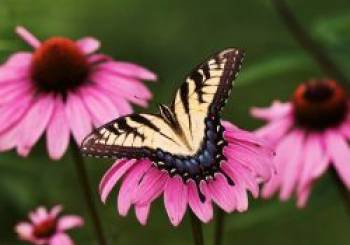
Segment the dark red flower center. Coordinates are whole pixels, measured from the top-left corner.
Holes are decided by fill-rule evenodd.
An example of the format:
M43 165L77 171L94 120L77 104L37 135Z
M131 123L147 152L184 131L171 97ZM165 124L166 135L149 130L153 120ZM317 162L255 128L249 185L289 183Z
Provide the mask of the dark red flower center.
M33 233L33 235L37 238L48 238L52 236L56 231L56 220L54 219L48 219L36 225L35 226Z
M338 84L332 80L312 80L300 85L295 91L293 99L295 119L300 126L315 130L322 130L329 127L336 126L344 120L348 109L346 91Z
M33 81L38 89L47 92L52 92L65 93L69 90L73 90L86 82L86 79L89 73L89 66L85 56L75 43L75 42L69 39L60 37L53 37L43 42L41 46L35 51L32 58L31 77Z

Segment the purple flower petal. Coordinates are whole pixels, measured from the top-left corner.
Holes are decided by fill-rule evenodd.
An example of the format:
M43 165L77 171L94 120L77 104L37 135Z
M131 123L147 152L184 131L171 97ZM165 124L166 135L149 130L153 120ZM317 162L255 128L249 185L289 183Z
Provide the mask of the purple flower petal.
M261 108L253 107L251 110L251 114L255 117L261 119L263 119L269 121L275 120L281 118L283 118L292 113L292 103L286 102L288 103L282 103L278 101L275 101L272 105L271 107L265 108Z
M200 199L195 182L191 180L188 183L188 197L189 205L194 213L202 222L207 223L213 218L213 209L210 196L206 196L206 199L203 203ZM201 182L202 187L203 186L203 182Z
M92 119L95 126L98 127L105 123L106 123L120 116L119 115L119 114L116 107L113 103L109 98L109 97L95 88L90 88L86 87L86 88L81 89L81 93L80 93L86 108L89 110Z
M136 217L138 220L142 225L146 225L149 216L150 208L151 204L146 204L146 205L139 206L141 205L136 205L135 210Z
M99 187L99 191L102 202L105 203L106 200L109 194L113 188L119 180L129 169L135 162L135 160L118 160L110 167L101 180Z
M62 100L60 97L56 97L55 102L55 108L54 112L47 129L47 148L51 159L57 160L61 158L64 154L69 144L70 135L70 131L68 123L65 112L65 108Z
M23 156L27 156L33 146L39 139L44 132L51 118L53 112L54 106L54 99L51 95L42 96L37 98L37 100L28 111L23 119L22 124L20 131L21 138L17 143L17 151L19 155Z
M123 76L135 78L143 80L148 80L152 81L157 79L157 75L147 69L135 64L126 62L116 61L110 61L108 62L103 63L98 67L101 69L118 74Z
M73 135L78 145L80 145L80 144L84 137L86 137L92 130L92 121L90 116L80 97L72 93L70 93L67 98L65 110L66 115L67 119L68 122Z
M142 206L147 205L161 195L164 190L164 189L169 177L167 174L162 172L155 168L150 168L145 174L137 187L136 193L135 200L136 205Z
M228 183L224 176L221 174L216 174L214 180L209 182L206 186L207 193L209 193L213 201L221 208L227 212L232 212L236 207L236 202L235 193L233 189Z
M326 149L332 160L332 162L336 171L346 186L350 189L350 165L349 161L350 157L350 149L348 143L347 143L345 138L336 131L331 129L326 132L325 138L326 148Z
M134 166L130 168L129 172L128 172L123 180L123 182L121 185L118 195L117 204L118 202L118 211L120 215L125 216L126 216L131 206L134 199L136 186L137 186L139 182L145 173L152 166L150 161L146 160L142 160L144 161L139 161L135 162Z
M188 194L187 187L183 182L181 177L180 176L176 176L169 179L164 191L164 202L167 213L171 222L174 226L178 226L182 220L185 214L188 200Z

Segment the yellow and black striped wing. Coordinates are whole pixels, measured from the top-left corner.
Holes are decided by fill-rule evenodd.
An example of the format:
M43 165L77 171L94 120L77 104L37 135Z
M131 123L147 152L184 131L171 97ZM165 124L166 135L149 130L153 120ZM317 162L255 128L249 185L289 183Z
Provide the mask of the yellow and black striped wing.
M173 101L170 107L164 106L160 106L160 114L133 114L119 118L97 129L84 139L81 149L84 154L100 157L129 158L138 158L147 157L151 159L166 159L166 154L178 157L190 157L196 155L202 146L202 143L205 139L206 125L215 125L215 129L210 129L217 133L216 127L220 128L219 113L226 101L232 87L232 83L240 68L243 56L243 52L238 49L232 48L219 52L198 66L187 76L185 81L177 92Z
M111 157L120 158L124 157L133 158L149 157L150 155L154 154L156 149L162 149L174 155L185 155L189 154L188 148L184 145L176 131L159 115L149 114L133 114L119 118L97 129L84 139L81 150L85 154L100 157Z
M171 108L175 115L183 131L186 135L187 140L191 145L195 152L200 148L205 134L205 122L206 118L213 120L217 120L220 112L226 101L231 91L233 81L239 72L244 54L241 50L235 48L231 48L222 51L214 55L198 66L187 76L185 81L177 92Z

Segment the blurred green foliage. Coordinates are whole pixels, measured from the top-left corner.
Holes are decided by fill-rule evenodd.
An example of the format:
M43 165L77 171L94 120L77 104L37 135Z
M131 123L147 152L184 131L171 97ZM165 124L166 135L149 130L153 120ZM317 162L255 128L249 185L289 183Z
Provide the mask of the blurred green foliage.
M223 115L245 129L253 129L262 124L249 117L250 106L265 106L275 99L286 100L300 81L324 75L309 57L303 52L286 31L268 1L259 0L187 1L161 1L121 0L117 1L69 0L54 1L40 0L0 0L0 57L3 61L10 53L20 49L29 49L14 35L13 30L16 25L24 25L43 39L55 34L77 38L87 35L95 36L102 41L102 51L118 59L139 63L159 73L159 83L149 85L155 95L150 111L160 102L168 102L169 92L178 87L185 73L210 53L229 46L237 46L245 49L247 54L240 78ZM252 200L249 212L242 214L233 214L228 217L225 235L225 244L257 244L310 245L349 244L350 239L348 233L350 226L349 218L331 178L325 176L315 187L308 207L302 211L295 208L294 201L281 204L278 200L262 201ZM14 224L25 217L28 211L39 204L52 205L62 202L67 213L76 213L88 217L69 152L60 162L52 162L48 160L43 140L26 159L20 158L13 152L0 154L0 245L19 244L13 232ZM349 42L350 2L346 0L320 1L294 0L291 6L314 37L321 41L331 55L348 74L350 70ZM148 226L142 228L131 213L127 218L120 218L115 211L115 201L112 197L105 206L100 203L96 194L96 200L110 239L116 244L163 244L192 244L189 222L186 218L180 228L172 228L168 221L161 200L154 204ZM92 186L96 189L100 178L111 162L87 159ZM72 233L78 244L95 244L91 223L87 220L86 226ZM213 223L205 226L205 236L207 244L211 244Z

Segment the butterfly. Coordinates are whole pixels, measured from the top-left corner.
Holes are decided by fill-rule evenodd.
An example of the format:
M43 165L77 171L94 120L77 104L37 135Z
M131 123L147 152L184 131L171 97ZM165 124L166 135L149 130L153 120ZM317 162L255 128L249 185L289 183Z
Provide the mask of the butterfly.
M218 169L220 161L224 158L222 151L226 143L223 137L223 128L220 122L220 113L230 94L234 80L239 72L244 55L242 50L235 48L228 48L213 55L197 66L186 76L185 80L177 91L170 105L159 105L159 113L154 114L148 113L132 114L120 117L96 129L82 141L81 151L84 155L108 158L118 158L137 159L146 158L152 161L156 167L167 172L172 175L178 174L184 178L199 180L211 176Z

